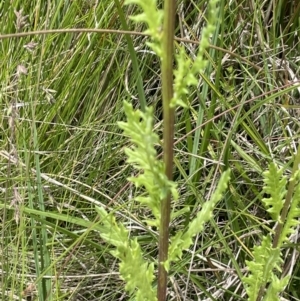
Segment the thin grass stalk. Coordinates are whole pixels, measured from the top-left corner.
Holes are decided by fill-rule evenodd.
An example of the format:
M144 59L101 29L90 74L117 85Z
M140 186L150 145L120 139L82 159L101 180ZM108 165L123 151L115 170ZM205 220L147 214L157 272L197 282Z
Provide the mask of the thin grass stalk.
M140 106L142 111L145 112L146 104L146 99L144 90L143 86L143 82L140 70L139 65L134 47L132 40L130 36L126 34L125 37L127 42L128 48L132 62L132 65L134 73L137 77L136 81L138 94L139 96ZM115 4L117 8L122 26L125 31L128 31L128 28L126 20L121 6L119 0L114 0Z
M211 59L210 59L205 72L201 74L201 75L204 80L202 89L199 95L200 101L203 104L199 106L197 117L198 115L196 128L198 128L195 133L193 141L193 146L192 153L196 156L192 156L190 161L189 174L192 175L192 183L198 183L200 179L201 175L201 168L203 163L203 159L199 159L198 155L204 158L210 143L211 134L211 130L213 126L213 119L217 102L217 97L218 96L214 95L211 101L210 106L207 110L205 107L205 101L209 92L210 84L209 76L212 72L213 68L212 61L218 62L217 61L218 54L215 48L211 48L208 54ZM218 21L213 38L212 36L213 45L216 45L219 37L219 33L221 25ZM201 140L201 133L202 129L199 127L203 122L204 113L208 114L207 115L207 119L210 120L205 126L203 130L203 135ZM187 206L195 206L195 198L189 198L187 202ZM187 225L190 219L190 212L186 216L186 220L185 224Z
M170 103L173 96L173 54L174 48L175 14L175 0L166 0L164 3L164 19L163 32L162 51L163 55L162 60L162 90L163 108L164 128L163 132L164 146L164 161L166 174L169 180L172 180L173 168L173 154L174 132L174 109L170 107ZM169 192L167 196L161 203L161 220L159 238L159 253L158 276L158 282L157 297L158 301L163 301L166 299L167 281L167 272L163 264L168 258L168 244L169 234L170 212L171 195Z
M45 206L42 185L41 168L39 154L39 145L37 129L36 124L36 102L32 102L30 103L32 118L32 130L34 154L34 161L36 169L36 180L38 196L38 200L39 208L41 212L45 212ZM39 255L36 251L35 256L35 264L40 266L40 273L37 278L43 274L40 274L44 272L51 264L51 260L49 252L47 246L48 236L46 226L42 221L41 226L39 241L37 241L38 245L36 250L39 250ZM49 296L50 301L52 298L52 294L51 285L52 287L51 279L43 278L38 283L38 295L40 301L46 301ZM39 88L42 71L43 51L39 58L37 78L37 86ZM50 7L50 3L48 0L47 5L47 10L46 19L48 19ZM42 49L45 49L45 42L46 36L43 36ZM36 99L38 99L38 89L35 92ZM31 226L37 225L35 219ZM48 271L46 275L51 276L51 272ZM31 200L31 204L33 207L33 200Z
M16 33L4 34L0 35L0 40L31 36L42 35L56 34L67 33L87 33L110 34L128 35L141 36L149 37L149 34L142 32L110 29L80 28L68 28L66 29L62 29L40 30ZM223 53L229 54L232 57L237 59L242 62L244 62L258 71L262 71L262 69L256 65L246 58L239 55L229 50L213 45L209 45L209 49L214 49ZM174 37L174 40L181 42L199 45L199 41L184 38Z

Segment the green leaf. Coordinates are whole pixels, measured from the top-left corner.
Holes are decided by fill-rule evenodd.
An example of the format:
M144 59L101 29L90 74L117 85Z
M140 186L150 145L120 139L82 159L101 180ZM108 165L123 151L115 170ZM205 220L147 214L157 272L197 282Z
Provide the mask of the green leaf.
M274 271L281 271L279 266L283 261L280 256L281 254L279 248L272 248L271 237L269 235L264 237L262 241L261 246L254 246L253 257L254 257L252 261L245 261L249 269L249 275L243 278L243 282L247 285L246 290L248 295L249 301L255 301L259 293L261 287L271 282L274 277Z
M156 293L153 287L154 273L154 263L149 263L144 260L140 245L139 244L136 239L129 239L129 234L126 228L121 224L117 224L113 215L107 213L105 209L101 207L96 207L96 210L101 218L101 222L103 226L100 235L104 240L116 247L111 253L114 256L120 260L120 272L122 279L126 282L125 289L131 294L136 294L136 300L143 300L156 301Z
M270 197L261 199L266 209L274 221L279 221L280 214L284 203L284 199L287 191L286 189L287 179L283 174L283 169L278 169L275 163L271 163L268 170L263 173L264 177L264 182L265 184L263 188L264 192L270 195Z
M177 184L168 180L167 176L165 175L163 162L157 158L157 153L155 147L159 142L159 137L153 130L153 108L146 108L145 113L139 110L134 111L134 110L131 104L125 101L124 106L127 122L119 122L119 126L123 129L125 134L128 135L131 141L135 145L131 148L126 148L125 152L128 157L127 162L133 165L138 170L142 172L136 177L129 177L128 180L132 182L137 187L144 187L148 195L136 197L136 200L150 209L155 218L154 220L147 220L148 225L154 225L159 227L161 215L160 214L160 202L166 197L168 193L172 194L174 200L178 200Z
M216 189L209 201L205 202L202 209L197 215L190 223L186 232L178 232L175 236L171 238L171 243L169 249L169 259L167 265L168 266L171 261L176 261L181 258L183 250L189 248L192 243L192 238L203 230L205 223L211 219L213 210L217 204L221 199L228 186L228 183L230 179L230 170L227 170L222 174Z

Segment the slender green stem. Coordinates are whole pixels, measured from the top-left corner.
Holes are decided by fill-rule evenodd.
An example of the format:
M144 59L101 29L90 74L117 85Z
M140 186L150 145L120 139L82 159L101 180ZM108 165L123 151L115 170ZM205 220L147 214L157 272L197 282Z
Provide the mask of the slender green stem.
M166 0L164 6L164 20L163 33L162 50L163 54L162 61L162 92L163 104L164 126L163 139L164 137L164 155L165 171L169 180L172 180L173 168L173 154L174 132L174 109L170 109L170 102L173 96L173 59L175 16L175 0ZM168 259L168 244L169 234L170 212L170 206L171 196L169 192L167 196L161 203L161 221L159 237L159 255L158 278L158 286L157 295L158 301L163 301L166 299L167 281L167 272L162 263Z
M276 227L275 230L275 234L273 242L273 248L277 248L278 244L283 227L284 224L292 201L292 197L293 195L296 182L295 175L296 171L299 169L300 159L300 145L299 145L296 153L292 171L291 178L292 178L289 183L285 201L281 214L280 221L282 222L278 222Z

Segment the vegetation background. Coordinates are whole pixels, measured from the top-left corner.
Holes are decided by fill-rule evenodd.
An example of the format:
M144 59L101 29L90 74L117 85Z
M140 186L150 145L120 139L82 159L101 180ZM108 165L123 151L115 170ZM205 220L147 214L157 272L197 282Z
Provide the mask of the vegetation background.
M1 37L0 143L0 196L1 240L0 244L1 300L130 300L118 275L118 263L110 254L111 247L100 239L95 205L102 205L114 210L118 217L138 239L148 257L156 259L158 234L155 228L146 227L144 221L149 213L140 207L133 199L138 192L126 180L135 172L126 162L123 149L130 144L116 123L124 119L123 100L131 101L136 108L144 108L145 104L155 106L156 131L161 134L162 118L161 89L159 61L146 45L147 37L141 35L101 34L76 32L8 38ZM171 226L171 233L183 228L210 196L222 171L231 168L232 176L228 192L214 213L214 218L201 236L197 237L193 249L185 253L181 262L172 267L168 300L247 300L240 278L246 274L245 261L251 259L251 250L264 234L271 231L270 217L261 206L262 192L262 174L271 159L290 173L299 138L300 5L297 0L263 2L259 0L231 1L221 0L218 25L207 54L209 65L199 79L198 88L190 91L187 109L176 110L175 147L176 170L173 179L179 183L180 201L172 206L179 208L190 206L192 214L179 216ZM137 13L138 8L132 5L124 7L122 0L24 1L3 0L0 4L0 26L2 35L49 29L94 28L141 32L144 28L131 22L129 16ZM190 57L194 57L205 20L207 1L178 1L176 32L176 43L184 45ZM283 273L291 273L292 277L284 296L285 300L299 300L299 242L296 234L291 243L286 245Z

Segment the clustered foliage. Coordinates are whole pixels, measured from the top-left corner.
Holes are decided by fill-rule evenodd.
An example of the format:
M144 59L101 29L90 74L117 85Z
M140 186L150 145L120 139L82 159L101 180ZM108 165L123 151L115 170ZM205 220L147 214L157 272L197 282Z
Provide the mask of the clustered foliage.
M191 300L197 299L274 301L299 300L299 243L298 239L300 184L300 146L295 156L299 126L299 44L300 6L296 1L244 1L241 9L241 1L180 1L170 0L58 1L40 6L41 1L0 1L1 21L1 142L0 158L1 162L0 206L1 216L1 300L116 300L125 288L130 300L154 300L168 283L155 276L170 271L169 299ZM171 169L160 159L161 138L154 130L153 108L146 108L145 95L151 95L149 103L159 98L162 90L164 99L163 110L172 108L171 118L176 114L176 175L182 186L169 180L164 172ZM170 20L159 7L170 2L178 4L177 14L180 31L174 44L174 57L167 54L163 21ZM171 213L171 235L153 236L154 231L166 229L160 206L168 203L171 198L175 206ZM128 11L139 12L130 19L141 24L134 25L135 32L127 31L127 15L123 8L123 3L132 5ZM113 202L126 186L127 178L131 183L126 206ZM162 64L162 89L157 89L157 64L153 64L153 53ZM107 277L94 277L100 266L104 272L119 269L121 281L114 279L114 272ZM159 245L160 261L152 258L157 249L157 240L169 247L168 254ZM263 191L258 187L266 160L273 161L283 168L271 163L263 175ZM128 104L128 92L138 90L139 100ZM221 169L219 184L209 200L206 192L215 186L215 180ZM234 168L233 178L227 191L230 172L219 167L223 164ZM265 210L258 216L252 214L260 199ZM140 27L149 35L146 45L141 45ZM124 51L123 37L118 30L121 26L128 44L128 51ZM173 74L165 72L166 60L174 66ZM127 167L119 148L126 144ZM105 255L109 252L116 258L116 266ZM165 161L171 149L164 147ZM169 79L173 89L164 90ZM214 31L217 15L221 22ZM182 214L193 209L191 222L188 214ZM206 200L200 204L196 202L203 195ZM124 89L124 74L129 86ZM123 112L125 122L118 123ZM123 136L114 134L122 128ZM220 219L211 223L212 215ZM208 260L201 262L202 252ZM290 177L290 164L295 163ZM179 38L183 34L192 41ZM269 222L261 227L263 219ZM194 251L185 252L194 245ZM210 40L217 44L208 46ZM96 223L94 213L99 216ZM194 239L200 233L199 241Z
M196 75L203 71L207 65L207 61L204 56L205 56L205 52L209 45L210 35L214 33L217 13L217 8L218 0L210 0L209 4L207 24L205 28L203 28L202 33L201 39L197 55L193 63L186 53L182 45L179 49L179 54L176 56L177 68L174 72L174 96L171 102L171 107L180 106L187 107L187 104L184 100L189 92L188 87L192 86L196 86L198 82Z
M300 223L296 218L300 216L299 204L300 198L299 171L297 171L290 181L297 181L289 212L284 222L280 218L285 199L286 193L287 177L283 175L284 169L278 169L274 163L271 163L268 170L264 172L264 191L271 196L262 199L263 204L274 222L285 224L279 238L277 246L273 246L272 236L269 234L263 238L260 246L255 246L253 252L253 261L246 261L249 271L249 275L243 279L246 286L246 290L250 301L260 300L262 294L264 294L264 301L268 301L279 300L279 295L284 289L289 282L289 275L279 279L278 274L282 273L280 266L283 262L281 250L283 243L289 239L289 235L295 232L295 226ZM268 286L266 293L262 291Z
M137 196L135 200L150 209L154 218L146 220L147 224L159 228L161 223L161 216L160 207L161 203L170 192L174 200L178 200L178 194L175 182L169 181L165 173L164 163L158 159L155 145L159 144L159 137L153 130L153 108L146 108L145 112L134 110L131 104L125 101L124 106L127 122L119 122L119 126L131 140L133 147L125 150L129 163L140 172L137 177L127 178L137 187L143 187L147 195ZM125 288L128 292L136 294L137 300L156 300L152 286L154 267L154 263L148 263L144 261L140 247L136 239L130 239L128 232L122 224L117 225L114 217L102 208L98 208L105 230L101 234L102 238L116 247L112 254L120 260L120 272L122 277L127 283ZM205 68L204 52L209 44L209 37L214 29L216 6L217 1L211 0L210 7L209 25L203 30L203 34L198 55L194 63L186 59L185 50L181 48L176 59L178 67L174 72L175 79L174 90L174 96L171 102L171 107L180 105L185 106L181 99L188 93L188 87L197 84L196 74ZM169 259L164 263L165 269L169 270L171 261L175 261L181 258L183 251L191 246L193 237L203 230L204 224L209 221L212 216L212 212L216 204L222 197L223 192L227 189L229 178L229 169L222 176L216 190L211 199L203 207L196 217L188 226L187 230L178 232L172 239L169 248ZM152 41L147 45L163 60L161 40L162 36L161 30L163 12L157 9L157 4L155 0L128 0L125 4L138 4L143 9L143 13L133 17L136 22L145 22L148 26L146 33L150 34ZM181 211L174 212L170 220L183 211L189 210L186 208Z
M119 125L130 138L131 142L135 145L132 149L127 148L125 151L128 157L128 162L132 164L136 169L144 172L135 177L128 178L137 187L144 187L147 193L145 196L138 196L134 199L151 210L154 216L153 220L147 220L148 225L154 225L159 228L161 216L159 209L160 203L166 196L166 194L170 191L176 201L178 194L175 183L168 180L164 173L164 169L163 162L157 159L157 154L154 147L159 141L158 135L153 132L153 113L151 108L147 108L145 114L139 110L134 111L132 105L124 101L124 106L127 119L127 122L119 122ZM108 214L104 209L99 207L97 210L100 216L104 227L101 233L101 237L117 249L111 253L121 261L120 266L120 272L123 278L127 283L125 288L132 294L136 288L136 297L143 298L137 300L156 300L154 299L147 299L150 295L154 298L152 286L153 279L154 263L148 263L143 259L141 249L136 239L129 239L129 233L122 224L117 224L112 214ZM210 201L206 202L201 210L196 217L189 225L187 231L183 232L179 231L173 239L170 248L170 257L168 261L164 263L167 270L169 269L170 262L180 259L183 251L191 246L193 237L202 230L204 225L212 216L212 212L216 203L222 198L222 193L226 190L230 172L226 171L222 176L218 186ZM141 284L141 277L144 278Z
M260 300L263 295L265 301L278 300L279 293L283 291L289 280L289 276L280 279L281 265L283 261L281 250L282 245L294 231L294 227L298 224L297 218L300 214L298 207L300 192L300 185L296 186L292 202L286 220L281 220L281 214L285 202L287 179L283 176L283 170L278 170L275 164L270 164L269 170L264 173L264 191L271 196L262 200L263 204L274 222L284 224L277 245L272 244L273 240L271 233L262 238L261 245L254 247L252 261L246 261L249 271L247 276L243 280L250 301ZM158 159L155 146L159 144L159 137L153 130L153 108L146 108L145 113L138 110L134 111L133 106L125 100L124 105L127 122L119 122L119 126L129 138L134 146L126 149L127 161L140 173L135 177L128 178L134 185L145 189L145 194L134 199L151 211L154 218L146 220L147 224L159 228L161 223L160 203L171 193L174 200L178 199L176 184L168 179L164 171L164 163ZM102 208L97 208L103 225L102 238L117 248L111 253L120 260L120 270L121 276L126 282L125 290L136 296L136 300L156 300L155 292L153 287L155 262L149 263L144 260L141 248L136 239L131 239L127 230L122 224L117 224L112 213L108 213ZM204 57L205 51L209 45L209 39L215 28L217 12L217 0L211 0L209 4L209 13L207 26L203 30L202 36L197 56L193 62L181 46L176 57L177 68L174 72L174 95L169 107L188 106L184 100L189 92L189 87L197 85L196 75L204 69L207 63ZM211 219L213 210L227 188L230 177L230 171L228 170L222 174L217 187L210 200L205 203L202 209L188 225L186 230L180 231L172 238L169 247L169 256L167 261L163 263L166 270L170 270L170 263L180 259L184 251L192 245L193 237L202 231L205 223ZM138 4L144 12L131 18L135 21L147 23L148 28L145 32L150 34L151 42L147 44L158 56L162 61L164 57L162 50L162 26L163 12L157 9L157 4L155 0L126 0L125 4ZM299 172L297 172L292 180L299 181ZM172 217L179 213L175 212Z
M176 188L176 183L169 181L164 172L164 166L162 161L156 159L157 153L154 146L159 144L159 137L153 130L153 108L146 108L146 112L144 113L139 110L134 111L132 105L127 102L124 102L124 106L127 122L119 122L119 127L124 130L124 133L129 136L132 142L135 146L131 149L127 148L125 152L128 157L127 162L133 165L138 171L144 171L136 177L131 177L127 179L136 185L136 187L145 187L148 194L145 196L139 196L135 199L150 209L155 218L154 220L147 220L148 225L159 227L161 217L160 212L160 203L167 195L170 190L175 201L178 199L178 194Z
M157 0L125 0L125 4L129 5L130 4L135 4L139 5L142 9L143 13L129 17L136 22L146 23L149 27L143 33L149 34L151 38L151 42L147 42L147 44L160 58L163 56L162 51L161 45L162 37L162 31L163 11L157 8Z
M150 300L156 300L155 291L152 285L154 278L154 263L148 264L143 258L143 254L140 246L136 239L129 239L129 233L122 223L117 224L115 218L112 214L108 214L102 207L97 207L97 211L101 218L103 225L101 233L101 237L107 242L116 247L116 249L110 253L120 260L120 273L123 279L126 283L125 289L130 293L136 293L136 301Z

